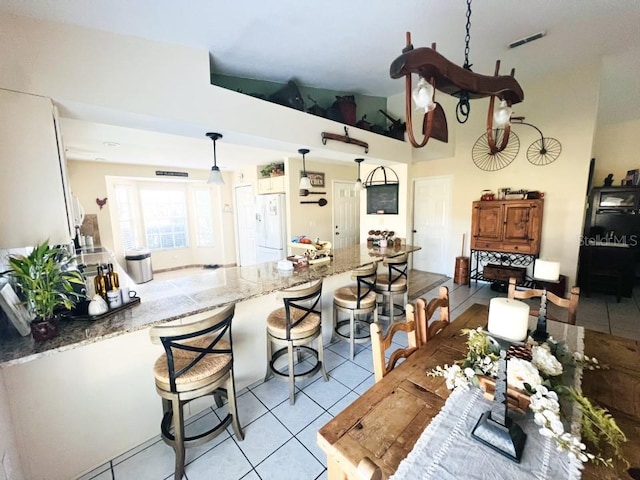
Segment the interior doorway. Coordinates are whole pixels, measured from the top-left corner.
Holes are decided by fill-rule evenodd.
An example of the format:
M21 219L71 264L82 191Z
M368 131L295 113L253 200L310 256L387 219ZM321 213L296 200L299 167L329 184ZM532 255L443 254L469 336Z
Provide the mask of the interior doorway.
M235 189L236 234L237 254L237 262L238 266L252 265L256 264L256 210L253 189L253 185L235 186Z
M412 243L423 248L413 253L413 268L422 271L450 275L452 270L450 249L451 235L452 176L438 176L414 180L413 211L413 234Z
M333 181L333 235L332 244L333 248L344 248L358 244L360 235L360 192L354 190L354 182Z

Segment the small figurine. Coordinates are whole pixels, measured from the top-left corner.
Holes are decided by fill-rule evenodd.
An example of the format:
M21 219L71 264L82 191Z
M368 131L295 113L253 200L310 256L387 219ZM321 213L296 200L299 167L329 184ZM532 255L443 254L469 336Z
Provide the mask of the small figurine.
M609 187L612 186L613 182L613 174L611 173L607 175L607 176L604 180L604 185L605 187Z

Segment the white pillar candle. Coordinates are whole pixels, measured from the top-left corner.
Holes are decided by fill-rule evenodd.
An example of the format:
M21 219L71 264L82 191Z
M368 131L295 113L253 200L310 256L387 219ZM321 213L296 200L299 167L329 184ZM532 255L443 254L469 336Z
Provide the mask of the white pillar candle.
M560 270L560 266L559 262L548 261L544 260L536 259L534 263L534 279L545 281L557 282L559 280Z
M488 323L488 331L498 336L514 341L523 341L527 335L529 316L529 307L526 303L513 299L498 297L490 300Z

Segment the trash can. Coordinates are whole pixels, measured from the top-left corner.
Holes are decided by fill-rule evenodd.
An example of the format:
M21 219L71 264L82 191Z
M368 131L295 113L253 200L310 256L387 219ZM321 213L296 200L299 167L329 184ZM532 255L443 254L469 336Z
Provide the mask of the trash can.
M151 262L151 252L147 249L135 249L127 252L125 256L127 272L131 278L136 284L145 283L153 279L153 274Z

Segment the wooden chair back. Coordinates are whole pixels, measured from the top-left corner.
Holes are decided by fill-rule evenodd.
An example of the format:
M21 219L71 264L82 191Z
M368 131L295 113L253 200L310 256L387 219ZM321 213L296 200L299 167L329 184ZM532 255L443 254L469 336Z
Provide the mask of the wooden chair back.
M578 286L571 287L569 298L563 298L558 296L552 292L548 291L546 292L548 302L568 310L567 321L568 324L575 325L577 317L577 313L580 290ZM540 298L543 293L543 289L538 289L516 290L516 279L512 277L509 281L508 294L508 298L513 299L518 299L523 300L533 298ZM530 309L530 315L538 317L539 310ZM547 317L551 319L558 320L549 316Z
M419 345L425 344L429 339L433 337L449 324L450 318L449 293L447 286L440 286L438 297L431 300L427 303L423 298L416 299L415 317L418 333L418 341ZM439 308L439 319L429 325L429 321Z
M413 320L409 320L409 310L413 318L413 307L410 303L407 307L407 322L393 322L384 336L380 325L376 322L372 323L370 327L375 381L377 382L383 378L386 374L392 370L400 359L408 357L418 349L417 339L416 322ZM405 348L400 348L393 351L387 362L385 355L386 350L391 346L394 335L399 331L406 332L408 337L408 346Z

